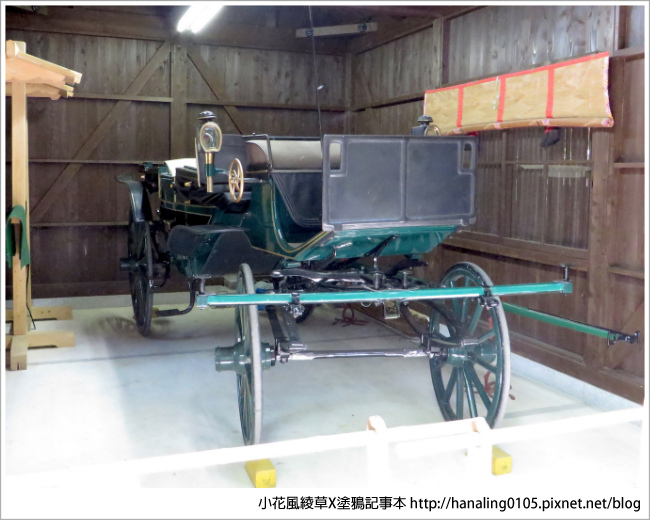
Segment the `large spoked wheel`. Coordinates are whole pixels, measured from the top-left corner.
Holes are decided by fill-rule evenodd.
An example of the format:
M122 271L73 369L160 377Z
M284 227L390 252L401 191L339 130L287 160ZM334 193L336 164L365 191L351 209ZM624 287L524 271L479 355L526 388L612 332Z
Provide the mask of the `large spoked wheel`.
M146 336L150 333L153 308L153 259L152 240L149 222L136 222L131 212L129 216L128 239L128 258L132 266L129 275L130 289L137 330L141 335Z
M442 356L430 358L431 376L436 397L445 420L453 420L482 416L491 427L495 427L504 415L510 388L510 343L505 314L499 299L494 296L492 300L482 301L477 298L450 299L433 303L429 326L430 331L441 339L457 345L444 349ZM471 263L460 263L449 269L440 283L446 287L467 287L492 285L491 280L481 268Z
M262 418L262 373L261 350L258 310L257 305L237 305L235 314L237 342L242 344L243 349L244 367L243 373L237 373L237 384L239 413L243 438L246 445L259 443L261 438ZM241 264L238 275L237 290L239 294L255 294L253 275L248 264Z

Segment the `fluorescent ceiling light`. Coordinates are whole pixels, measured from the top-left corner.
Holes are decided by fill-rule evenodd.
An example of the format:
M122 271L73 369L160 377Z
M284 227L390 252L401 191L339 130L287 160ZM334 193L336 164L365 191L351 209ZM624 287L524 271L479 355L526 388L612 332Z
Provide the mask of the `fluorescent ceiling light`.
M223 6L223 4L219 2L208 2L204 3L191 5L178 23L177 28L179 32L190 30L194 33L198 33L220 10Z

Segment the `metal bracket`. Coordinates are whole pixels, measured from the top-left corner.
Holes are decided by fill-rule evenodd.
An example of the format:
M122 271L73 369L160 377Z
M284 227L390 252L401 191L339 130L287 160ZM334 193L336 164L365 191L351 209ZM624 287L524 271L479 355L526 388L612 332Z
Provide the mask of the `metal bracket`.
M291 305L285 306L266 306L267 313L275 340L275 360L285 364L289 359L292 352L299 352L304 350L305 346L301 340L298 332L295 320L292 313Z
M491 289L485 286L485 294L478 297L478 301L479 305L480 305L486 309L495 308L499 306L499 302L497 298L492 295Z
M633 334L626 334L621 332L615 331L609 331L607 338L607 345L608 347L620 341L624 341L630 344L638 344L640 340L640 331L637 331Z
M397 319L401 317L400 308L400 302L393 300L385 300L386 301L377 302L382 305L383 309L384 319L387 320Z

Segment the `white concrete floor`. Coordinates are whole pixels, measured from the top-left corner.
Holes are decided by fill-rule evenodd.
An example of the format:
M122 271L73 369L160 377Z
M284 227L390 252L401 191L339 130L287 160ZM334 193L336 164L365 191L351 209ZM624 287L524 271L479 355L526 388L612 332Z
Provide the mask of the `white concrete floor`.
M73 321L37 321L37 330L73 330L76 336L76 348L29 350L27 371L6 372L5 472L11 476L111 462L242 445L237 408L235 375L214 370L214 347L234 344L233 310L193 310L189 315L155 320L150 338L141 338L135 330L128 296L36 301L36 305L69 304L75 309ZM264 372L264 442L364 430L368 416L380 415L389 427L442 422L433 393L427 362L423 359L373 359L290 362ZM496 478L499 484L540 484L564 486L580 482L603 487L637 487L644 471L641 424L632 423L499 446L513 456L513 472ZM510 426L543 422L636 405L514 356L511 399L502 426ZM366 485L366 453L361 448L274 460L278 488L339 487ZM341 310L322 306L300 327L304 342L314 349L407 347L409 341L368 318L365 326L332 325ZM391 479L400 485L429 486L465 478L468 459L463 451L402 460L393 452L391 458ZM185 488L252 487L242 463L223 466L142 476L140 487L181 487ZM156 295L156 306L170 308L165 304L185 295ZM270 323L261 312L262 338L271 341ZM563 380L564 392L533 378ZM576 395L592 396L586 400L566 393L574 386Z

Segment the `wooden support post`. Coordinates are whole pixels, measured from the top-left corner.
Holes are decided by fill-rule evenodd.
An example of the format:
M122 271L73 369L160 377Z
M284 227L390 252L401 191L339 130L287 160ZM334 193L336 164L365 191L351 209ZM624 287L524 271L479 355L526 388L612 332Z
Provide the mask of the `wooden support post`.
M24 206L27 210L28 190L27 180L28 172L28 148L27 104L26 83L16 81L13 85L12 100L12 206ZM13 259L13 288L14 316L13 331L14 335L25 335L27 331L27 267L22 267L19 255L20 247L19 243ZM21 232L15 233L17 243L22 241Z
M7 312L8 320L12 322L12 334L7 336L6 348L9 352L8 359L9 370L24 370L27 366L27 351L29 347L46 346L75 346L74 334L69 332L29 332L27 310L33 310L32 314L41 319L71 319L71 308L42 308L39 312L32 308L31 281L29 276L31 265L22 266L21 250L24 245L30 246L30 212L27 98L30 93L38 92L41 85L53 86L70 94L74 88L63 84L67 80L77 84L80 80L81 74L26 54L25 42L15 42L10 40L6 42L5 51L6 81L10 88L12 108L12 206L25 208L25 220L21 223L19 219L14 219L12 223L15 227L16 253L13 258L12 273L13 309Z
M592 190L590 210L589 245L588 297L587 316L588 323L603 327L611 327L607 314L609 295L609 247L611 228L612 201L609 195L609 174L612 161L613 136L610 131L594 131L592 139L593 160L592 175ZM583 356L586 364L591 367L602 366L606 345L597 345L592 342L586 344Z

